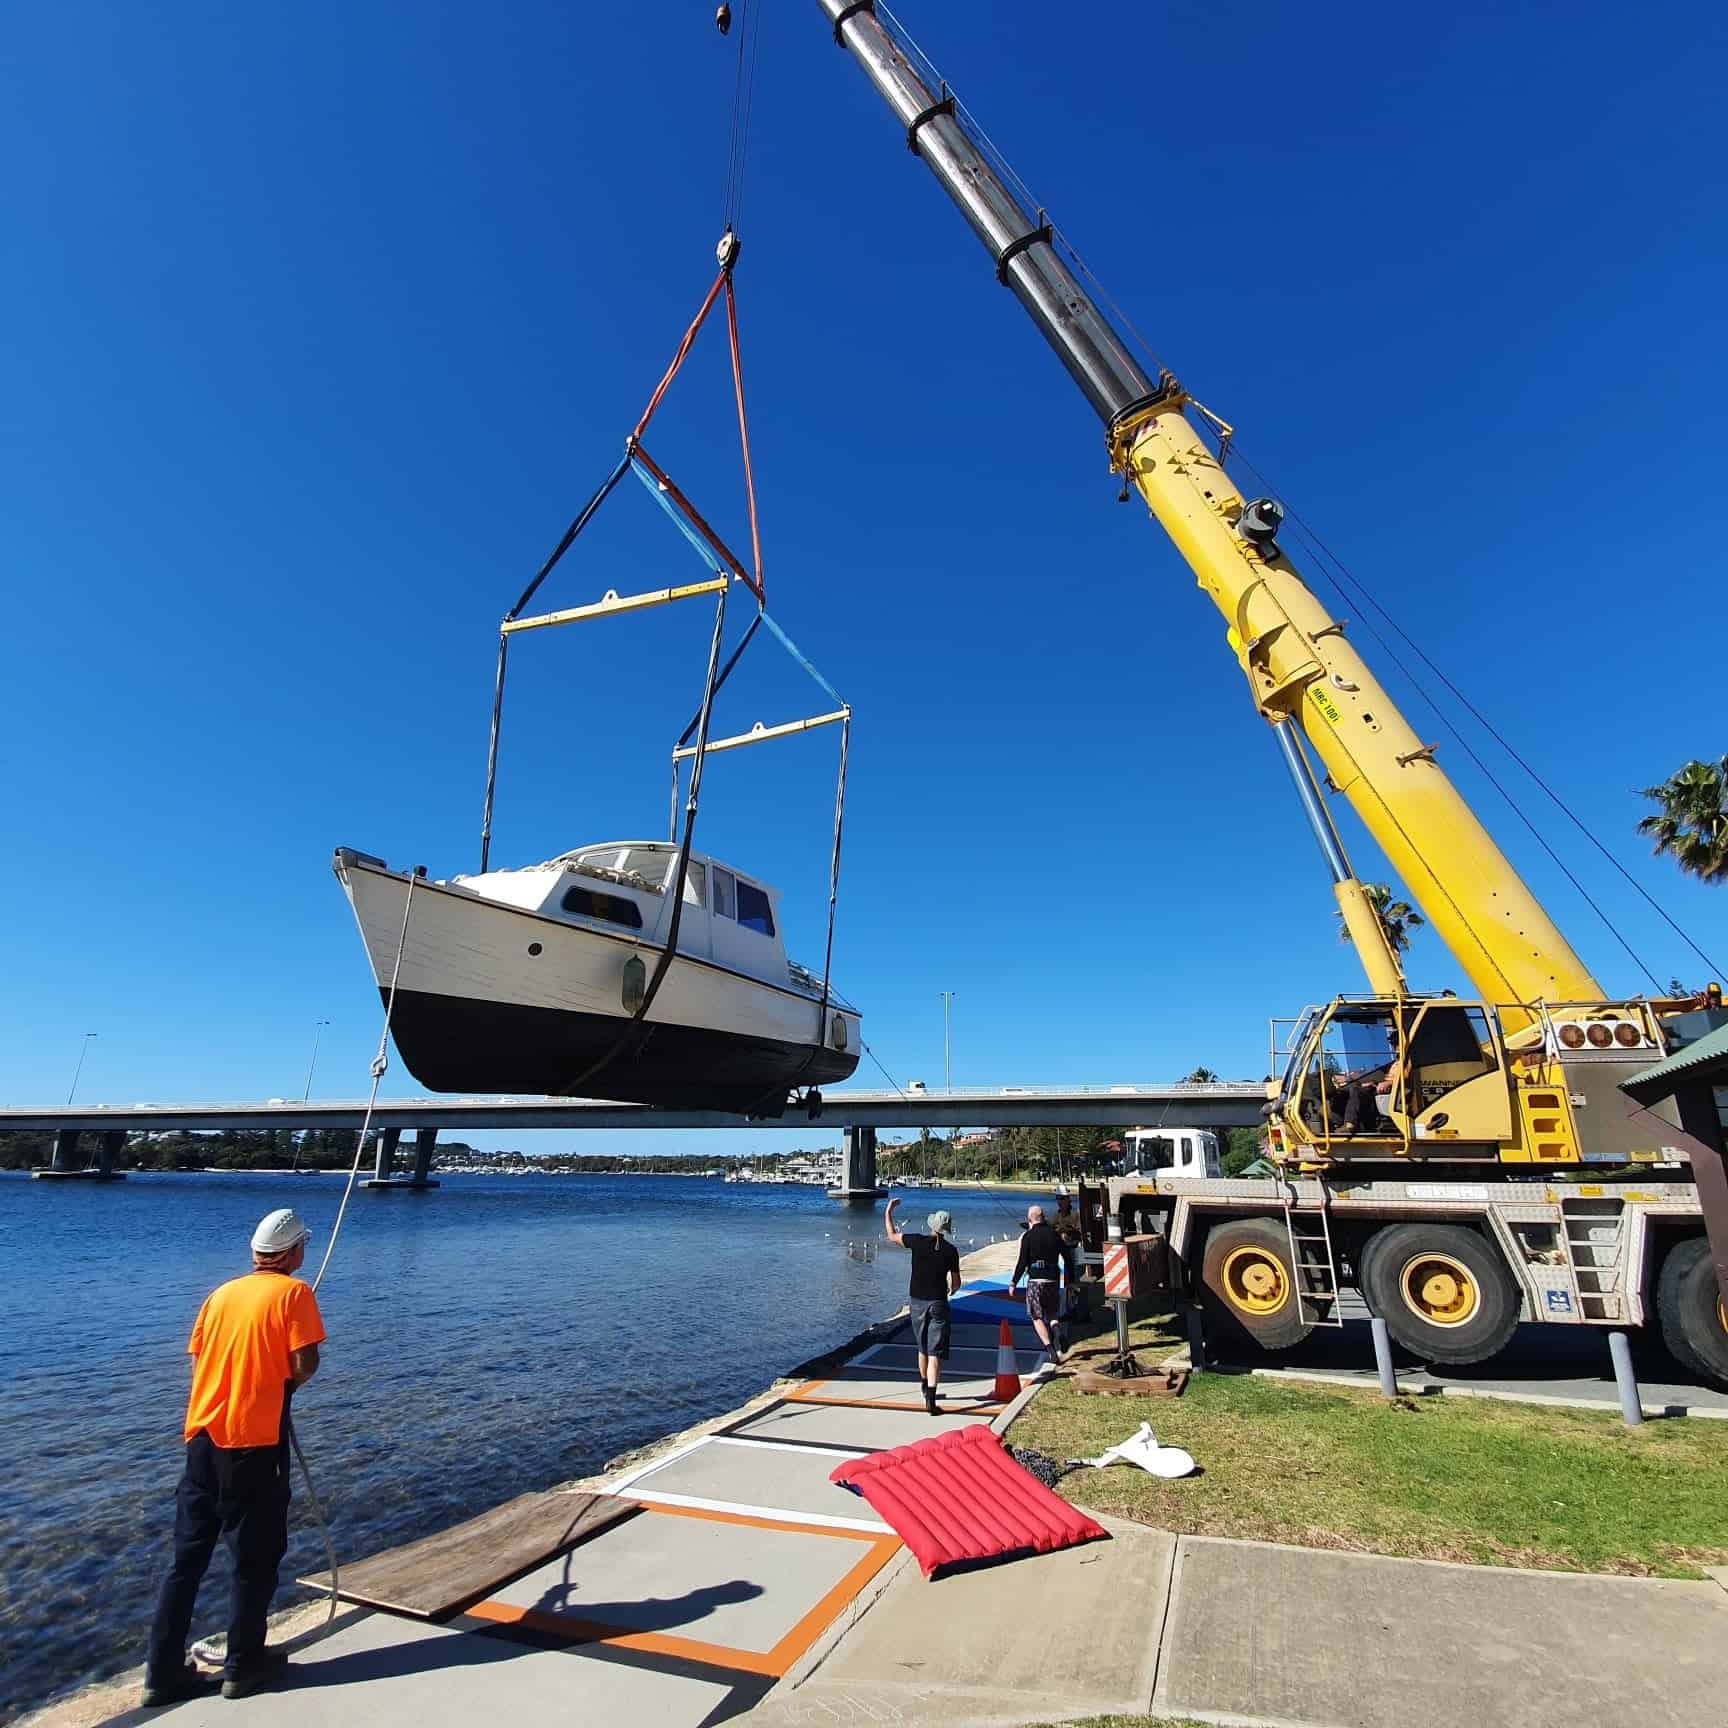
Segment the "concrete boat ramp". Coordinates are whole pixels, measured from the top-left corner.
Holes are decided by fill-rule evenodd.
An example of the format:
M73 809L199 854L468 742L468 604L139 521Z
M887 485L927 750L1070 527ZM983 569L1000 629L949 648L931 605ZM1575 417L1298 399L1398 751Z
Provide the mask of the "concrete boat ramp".
M1254 1728L1452 1728L1460 1719L1536 1728L1603 1722L1715 1728L1728 1687L1728 1567L1699 1582L1514 1571L1182 1536L1104 1518L1111 1540L928 1581L866 1502L827 1481L838 1461L977 1422L1004 1428L1020 1405L993 1402L997 1316L1012 1317L1023 1375L1035 1360L1023 1311L1000 1298L1000 1280L981 1273L969 1285L940 1417L923 1412L904 1328L889 1329L823 1375L792 1382L703 1430L568 1493L610 1493L640 1509L559 1556L499 1583L445 1623L349 1607L325 1630L322 1604L296 1610L275 1632L294 1652L283 1686L234 1706L214 1694L159 1713L136 1709L139 1675L89 1690L42 1713L41 1728L170 1721L177 1728L256 1725L401 1728L618 1722L633 1728L704 1728L747 1713L754 1728L926 1723L991 1728L1143 1712Z

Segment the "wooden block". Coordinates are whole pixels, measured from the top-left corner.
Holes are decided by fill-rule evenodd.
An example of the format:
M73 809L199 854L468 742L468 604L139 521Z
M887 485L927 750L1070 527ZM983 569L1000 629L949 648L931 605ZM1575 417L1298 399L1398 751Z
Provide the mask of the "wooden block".
M1119 1378L1089 1370L1081 1370L1072 1376L1077 1392L1084 1394L1100 1394L1122 1396L1179 1396L1185 1388L1188 1378L1188 1369L1176 1369L1149 1376Z
M600 1494L538 1492L523 1495L463 1524L339 1568L338 1595L344 1601L434 1621L443 1620L640 1510L638 1503ZM303 1584L328 1593L328 1572L301 1578Z

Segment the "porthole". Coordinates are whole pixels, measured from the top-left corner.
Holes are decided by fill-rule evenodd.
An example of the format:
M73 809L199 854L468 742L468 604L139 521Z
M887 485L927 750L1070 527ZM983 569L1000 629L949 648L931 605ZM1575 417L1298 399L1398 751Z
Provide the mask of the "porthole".
M543 945L538 942L531 942L527 948L527 952L530 957L538 957L543 951Z

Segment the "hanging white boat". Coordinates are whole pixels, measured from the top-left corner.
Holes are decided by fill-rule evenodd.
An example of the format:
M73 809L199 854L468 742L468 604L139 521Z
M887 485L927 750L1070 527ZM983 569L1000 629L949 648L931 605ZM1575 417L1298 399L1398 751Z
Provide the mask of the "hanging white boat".
M815 976L784 954L776 891L715 860L691 853L673 957L645 1013L635 1017L667 945L677 848L666 843L626 841L588 846L536 866L416 882L403 941L408 876L365 854L339 847L333 864L355 913L377 985L386 997L402 946L391 1032L404 1064L418 1082L435 1093L512 1092L596 1097L668 1106L779 1116L792 1089L815 1088L850 1077L861 1052L859 1012Z

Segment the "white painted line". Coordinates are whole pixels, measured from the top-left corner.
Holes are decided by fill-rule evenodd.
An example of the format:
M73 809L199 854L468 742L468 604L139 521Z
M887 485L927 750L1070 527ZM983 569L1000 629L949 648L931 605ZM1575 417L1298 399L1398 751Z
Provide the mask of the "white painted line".
M866 1456L866 1451L841 1446L809 1442L801 1443L779 1442L747 1435L722 1435L713 1437L715 1443L758 1449L778 1450L794 1454L817 1452L848 1458Z
M702 1436L694 1441L626 1471L623 1475L602 1483L600 1492L617 1494L639 1479L677 1460L688 1456L711 1442L714 1436Z
M1523 1393L1447 1385L1440 1388L1444 1395L1618 1413L1618 1404L1611 1401L1542 1394ZM1644 1402L1640 1405L1644 1415L1657 1418L1674 1416L1728 1420L1728 1408Z
M1431 1381L1411 1382L1399 1380L1397 1389L1402 1396L1443 1396L1507 1402L1540 1406L1617 1413L1619 1404L1608 1399L1459 1386ZM1370 1392L1378 1391L1376 1382L1350 1372L1277 1368L1254 1368L1248 1372L1261 1377L1308 1381ZM1645 1401L1640 1405L1646 1417L1661 1418L1677 1417L1728 1420L1728 1408Z
M1333 1385L1351 1389L1379 1392L1378 1382L1353 1375L1346 1371L1306 1370L1291 1368L1254 1368L1248 1371L1255 1376L1305 1381ZM1407 1382L1399 1379L1397 1386L1399 1395L1412 1397L1437 1395L1444 1389L1435 1382Z
M879 1521L846 1518L675 1493L637 1492L631 1497L644 1503L760 1518L872 1534L892 1534L889 1526Z

